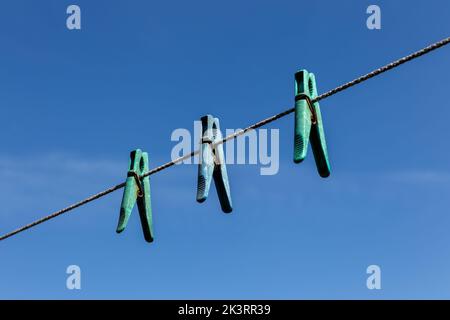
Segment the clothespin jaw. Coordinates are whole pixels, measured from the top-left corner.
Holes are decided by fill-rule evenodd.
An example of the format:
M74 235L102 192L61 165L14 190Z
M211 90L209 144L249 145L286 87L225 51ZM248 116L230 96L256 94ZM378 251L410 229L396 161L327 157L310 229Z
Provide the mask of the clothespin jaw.
M294 150L294 162L299 163L303 161L307 155L308 145L310 140L318 172L321 177L329 177L331 170L328 155L320 107L318 102L311 103L317 96L317 88L314 74L310 73L306 70L301 70L295 74L295 117Z
M153 242L153 234L152 215L150 191L150 185L149 176L142 178L142 175L149 170L149 162L147 153L138 149L130 152L130 163L121 204L119 221L116 232L119 233L123 231L127 225L132 211L136 202L137 202L144 237L147 242Z
M222 139L220 128L219 120L211 115L207 115L201 118L202 128L202 137L200 151L200 162L198 168L197 201L201 203L207 199L212 179L214 180L220 204L223 212L228 213L232 212L232 205L230 189L223 150L223 144L219 143Z

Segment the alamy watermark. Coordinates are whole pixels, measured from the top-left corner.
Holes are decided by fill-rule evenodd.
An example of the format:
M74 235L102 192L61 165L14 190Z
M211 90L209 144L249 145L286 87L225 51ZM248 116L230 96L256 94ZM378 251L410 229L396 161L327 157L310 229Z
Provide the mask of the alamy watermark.
M81 290L81 268L77 265L69 265L66 270L66 273L69 275L66 280L66 288L70 290Z
M66 27L70 30L80 30L81 28L81 10L79 6L77 5L69 5L66 10L66 13L70 15L66 18Z
M366 273L370 276L367 278L366 285L369 290L375 290L373 289L380 290L381 288L381 268L377 265L369 265L366 270Z
M366 9L366 13L370 15L369 16L366 21L366 25L369 30L377 30L381 29L381 10L379 6L377 5L371 5Z
M261 165L260 172L261 175L274 175L278 173L279 169L279 129L259 129L258 131L251 130L239 136L235 139L230 139L224 143L225 157L225 164L229 165L234 164L242 164ZM194 130L193 137L189 130L184 128L179 128L173 131L171 135L171 141L175 141L178 143L172 148L171 157L172 161L178 158L188 154L200 146L202 135L202 125L201 121L194 121ZM188 164L198 164L200 160L199 156L186 159L179 163ZM227 136L242 131L241 129L226 129L224 136Z

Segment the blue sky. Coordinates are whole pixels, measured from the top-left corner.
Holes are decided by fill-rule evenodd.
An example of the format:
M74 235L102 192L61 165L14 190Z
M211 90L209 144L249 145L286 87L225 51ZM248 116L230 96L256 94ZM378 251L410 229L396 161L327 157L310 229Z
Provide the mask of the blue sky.
M68 299L118 298L163 299L268 298L272 299L349 298L365 299L396 298L450 298L450 179L449 122L450 48L444 48L321 102L332 169L331 178L321 179L316 173L312 154L300 166L292 163L293 115L267 126L280 130L280 171L275 176L261 176L257 165L233 165L228 168L234 205L231 216L221 213L215 190L204 204L195 203L197 167L193 165L178 166L151 176L155 242L149 245L143 239L136 210L122 235L115 234L122 192L118 191L104 198L0 243L0 298L45 298ZM449 35L450 2L442 0L424 2L394 1L202 1L25 1L20 0L3 3L0 14L0 188L3 205L0 214L0 233L4 233L124 180L130 150L140 147L149 153L151 168L170 160L171 134L175 128L192 128L193 122L209 112L220 118L222 128L241 128L293 105L295 70L305 68L315 73L320 93ZM68 31L65 24L67 6L73 3L82 7L82 30ZM382 290L366 289L366 268L373 263L382 267ZM66 290L66 268L73 263L82 269L82 290ZM366 7L378 3L382 14L382 29L373 31L366 29Z

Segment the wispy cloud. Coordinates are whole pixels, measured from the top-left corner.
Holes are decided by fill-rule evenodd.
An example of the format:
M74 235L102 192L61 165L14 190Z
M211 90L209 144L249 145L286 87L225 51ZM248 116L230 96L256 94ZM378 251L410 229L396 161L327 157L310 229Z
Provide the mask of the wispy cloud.
M84 158L62 153L52 153L50 154L46 154L27 156L20 156L0 155L0 174L4 177L19 177L24 175L28 177L45 172L45 173L54 172L67 172L69 175L74 174L88 174L92 173L105 174L111 174L116 173L121 169L123 169L124 163L120 161L116 161L107 159L101 159L90 156Z
M50 154L42 154L22 156L0 154L0 194L3 201L0 217L3 220L13 215L17 217L28 215L37 210L42 211L52 210L84 196L88 196L90 192L96 192L113 184L120 182L120 178L124 176L128 159L120 161L89 156L84 157L61 153L52 153Z
M385 176L389 179L396 182L405 183L416 183L435 184L450 183L450 172L441 171L433 170L410 170L406 171L391 172Z

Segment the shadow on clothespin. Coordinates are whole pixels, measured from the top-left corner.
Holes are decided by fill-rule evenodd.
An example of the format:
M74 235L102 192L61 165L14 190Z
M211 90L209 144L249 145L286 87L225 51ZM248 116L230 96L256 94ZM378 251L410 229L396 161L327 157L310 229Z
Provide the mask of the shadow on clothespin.
M207 115L201 118L202 128L202 135L200 155L198 170L197 199L199 203L204 202L208 196L212 178L214 178L214 180L221 207L223 212L228 213L232 212L232 204L229 184L225 161L223 147L223 143L215 144L223 139L220 129L219 120L211 115Z
M320 107L318 102L311 103L317 96L317 88L314 74L310 73L306 70L301 70L295 74L295 125L294 148L294 162L299 163L303 161L307 155L308 145L310 141L319 175L324 178L329 176L331 171L328 155Z
M144 237L147 242L153 242L152 212L151 205L150 187L149 176L142 178L142 175L149 170L148 157L147 153L138 149L130 152L130 163L120 209L120 216L116 232L121 233L126 227L135 203L137 202Z

